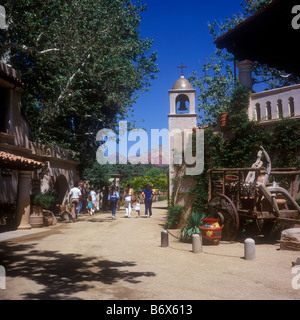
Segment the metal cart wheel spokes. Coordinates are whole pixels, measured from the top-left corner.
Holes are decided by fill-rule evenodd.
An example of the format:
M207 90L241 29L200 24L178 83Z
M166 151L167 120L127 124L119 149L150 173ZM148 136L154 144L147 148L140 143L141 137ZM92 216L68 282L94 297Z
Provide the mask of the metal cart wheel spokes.
M237 210L234 204L230 198L223 194L215 195L208 204L208 217L219 218L220 224L224 226L222 230L222 240L234 240L236 236L237 232L239 228L239 218Z

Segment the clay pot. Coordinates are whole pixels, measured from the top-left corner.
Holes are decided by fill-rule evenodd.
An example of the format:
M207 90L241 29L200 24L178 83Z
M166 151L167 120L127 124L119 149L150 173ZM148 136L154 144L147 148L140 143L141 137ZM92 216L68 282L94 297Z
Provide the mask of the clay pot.
M219 122L221 130L226 130L227 128L229 117L228 113L226 112L222 112L220 113Z
M224 227L219 225L219 219L207 218L203 220L203 226L199 227L200 229L203 240L203 244L214 245L218 245L221 237L222 235L222 228Z
M239 179L239 177L235 175L226 175L225 178L225 182L237 182Z
M234 183L238 182L239 178L238 176L234 175L225 175L225 183ZM220 183L223 184L223 180L220 180Z

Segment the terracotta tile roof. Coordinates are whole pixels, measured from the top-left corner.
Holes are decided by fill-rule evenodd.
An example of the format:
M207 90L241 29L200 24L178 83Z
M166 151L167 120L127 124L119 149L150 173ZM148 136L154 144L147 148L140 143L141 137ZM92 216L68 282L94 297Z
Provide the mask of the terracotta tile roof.
M2 151L0 151L0 167L5 168L7 168L19 170L32 170L43 167L45 164L41 162L36 161L32 159L16 155Z

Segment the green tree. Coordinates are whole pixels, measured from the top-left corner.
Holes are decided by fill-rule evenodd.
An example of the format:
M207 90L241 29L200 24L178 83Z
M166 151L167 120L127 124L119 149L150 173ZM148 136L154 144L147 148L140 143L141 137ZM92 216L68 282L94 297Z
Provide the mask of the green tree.
M151 176L147 175L133 178L130 182L132 186L135 191L142 191L148 183L152 188L158 189L161 191L165 192L167 190L168 182L167 176L164 174L158 174L160 175Z
M102 189L104 187L110 186L111 184L109 181L111 174L117 174L121 175L121 180L123 185L126 186L128 182L130 182L136 177L140 177L144 176L145 169L144 169L143 165L139 164L132 164L128 163L127 165L117 164L108 164L102 165L95 161L91 166L84 168L83 173L83 179L91 181L91 184L98 189Z
M95 135L102 128L115 129L120 119L124 119L132 109L137 97L148 89L158 70L155 62L157 58L156 52L150 52L152 40L141 38L139 30L141 19L141 14L146 8L139 1L119 0L81 0L77 1L43 0L5 0L0 3L6 8L8 28L0 31L0 58L21 72L26 85L23 95L22 110L30 125L30 139L37 141L55 143L78 152L81 156L81 161L85 163L90 159L94 159L97 146Z
M97 162L93 162L95 163L90 167L86 167L83 171L83 176L84 180L86 180L90 181L90 184L94 186L96 189L101 190L106 187L108 187L112 184L109 180L110 178L110 174L115 173L114 170L113 165L108 164L106 165L101 165Z
M152 181L151 177L147 176L143 176L141 177L136 177L131 180L130 179L130 183L135 192L140 192L144 189L147 184L152 185Z
M166 192L168 188L168 179L166 174L162 174L155 176L152 181L154 188L156 188L163 192Z
M159 176L161 174L161 170L159 168L155 167L152 168L145 172L145 175L147 176L156 177L154 176Z

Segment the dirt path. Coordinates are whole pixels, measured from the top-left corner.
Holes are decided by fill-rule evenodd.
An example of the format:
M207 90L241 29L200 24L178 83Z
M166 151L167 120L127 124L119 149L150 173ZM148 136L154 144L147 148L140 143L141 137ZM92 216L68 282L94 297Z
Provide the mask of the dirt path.
M203 253L193 254L191 244L181 243L174 237L169 236L169 247L161 249L161 232L166 214L166 202L156 202L153 207L153 218L125 218L123 211L118 211L116 220L112 219L110 213L103 213L90 217L81 217L76 223L60 224L37 233L0 242L0 264L6 268L6 290L0 290L0 299L54 299L141 300L167 300L174 299L187 300L210 299L300 299L300 289L292 289L292 262L300 256L300 252L286 251L279 250L279 245L261 244L256 246L256 259L252 261L243 260L244 244L224 242L214 247L203 246ZM177 234L175 229L172 233Z

